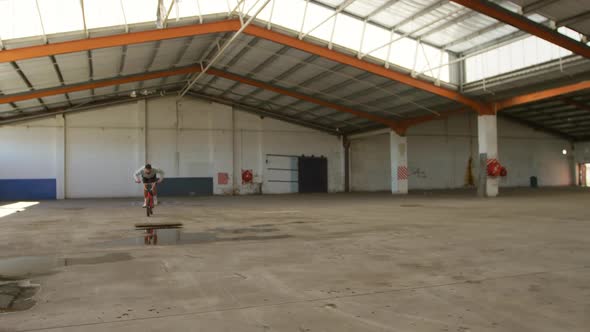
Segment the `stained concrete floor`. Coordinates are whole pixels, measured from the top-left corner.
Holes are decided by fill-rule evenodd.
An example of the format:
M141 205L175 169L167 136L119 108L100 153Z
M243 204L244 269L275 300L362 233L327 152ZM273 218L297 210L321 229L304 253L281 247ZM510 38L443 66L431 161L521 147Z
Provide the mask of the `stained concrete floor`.
M500 199L475 199L472 192L422 192L399 198L386 194L354 194L191 198L165 200L149 221L135 200L75 200L41 203L0 219L0 274L6 279L25 279L40 286L33 299L38 303L28 310L0 314L0 331L401 331L581 331L590 331L590 190L573 189L507 190ZM158 245L145 245L142 233L133 229L135 223L144 222L183 222L183 231L162 233Z

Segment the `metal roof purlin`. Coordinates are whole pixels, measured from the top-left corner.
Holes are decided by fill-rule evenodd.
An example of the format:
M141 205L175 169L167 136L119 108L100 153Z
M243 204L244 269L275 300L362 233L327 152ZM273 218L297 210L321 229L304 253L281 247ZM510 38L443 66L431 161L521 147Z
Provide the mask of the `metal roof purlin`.
M538 11L538 10L548 6L559 1L560 0L539 0L524 6L522 9L523 14L534 12Z
M576 41L555 31L515 13L512 12L486 0L450 0L463 6L486 15L543 39L590 59L590 47L582 43Z
M364 18L365 20L369 20L372 17L378 14L384 10L392 6L402 0L390 0L375 9L366 16Z
M251 35L295 48L333 61L351 66L386 78L391 79L415 88L426 91L463 104L479 112L488 112L484 104L478 101L465 96L456 91L442 87L437 86L429 82L414 78L410 75L390 70L378 65L350 56L304 41L256 26L249 26L244 33Z
M329 16L304 33L302 32L299 33L299 39L303 39L304 38L311 33L334 17L340 13L354 2L356 0L347 0L337 8L334 12L334 13ZM303 29L303 25L305 20L303 20L302 23L302 27ZM308 1L307 0L306 5L310 2Z
M177 38L211 33L236 31L240 29L240 24L238 20L225 21L158 30L154 30L80 40L0 51L0 62L19 60L37 57L74 52L99 48L127 45L160 40ZM369 62L331 50L321 46L257 26L251 25L245 29L243 33L301 50L305 52L360 69L407 85L463 104L479 112L486 112L485 105L454 90L438 86L430 82L415 78L408 74L397 72Z
M73 85L27 93L11 95L5 95L0 97L0 103L6 103L61 94L89 89L141 81L190 73L197 73L202 71L201 67L197 65L178 69L151 73L98 81L82 84ZM296 92L287 90L258 81L237 75L214 69L209 69L208 74L249 85L292 97L347 113L379 123L386 125L395 130L399 129L398 123L394 121L369 113L355 110L336 104L322 100Z
M240 27L232 36L219 50L216 54L207 64L199 74L195 77L189 80L185 86L178 95L180 100L201 77L220 59L223 54L236 39L247 29L257 16L270 2L272 0L266 0L262 5L245 23L240 18ZM238 4L238 8L241 2L241 0ZM259 2L257 1L253 7Z
M577 101L571 98L565 98L563 101L567 104L573 106L578 109L580 110L584 110L585 111L590 112L590 105L583 103Z
M237 75L221 71L214 69L210 69L209 73L216 76L228 79L228 80L237 81L248 85L265 89L277 93L306 101L312 103L320 105L343 112L352 114L357 116L363 118L386 125L395 130L400 128L397 122L372 114L351 109L346 107L322 100L296 92L269 85L265 83Z
M583 81L581 82L572 84L555 88L540 91L505 99L497 102L493 103L495 109L499 111L503 109L509 108L529 103L534 102L567 94L588 89L590 89L590 81Z
M224 32L232 32L236 31L240 28L240 24L239 20L227 20L217 22L154 30L127 33L101 37L96 37L85 39L12 49L0 51L0 63L14 61L29 59L38 57L63 54L103 48L150 42L161 40Z

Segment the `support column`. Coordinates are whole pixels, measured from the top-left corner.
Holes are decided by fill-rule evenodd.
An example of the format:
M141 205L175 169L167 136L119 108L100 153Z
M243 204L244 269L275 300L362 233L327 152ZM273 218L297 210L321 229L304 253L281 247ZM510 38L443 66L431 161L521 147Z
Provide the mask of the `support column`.
M342 169L344 177L344 192L350 192L350 149L351 143L347 136L342 136L341 140L342 140L343 161L343 165Z
M56 199L65 199L66 195L65 191L66 185L66 175L65 171L66 167L66 129L65 114L56 115L56 183Z
M570 185L577 186L579 186L579 166L577 165L576 158L576 153L575 144L571 141L570 144L568 151L567 149L567 157L571 172L572 177L570 183Z
M391 187L392 194L408 194L408 176L409 174L407 164L407 138L396 133L395 131L391 130L390 133L390 141Z
M478 140L479 152L480 156L485 153L487 161L495 159L498 160L497 131L497 115L480 115L478 118ZM480 165L480 172L485 172L484 174L480 174L480 177L485 175L485 190L478 190L486 197L496 197L499 192L499 178L487 177L487 169L484 165Z
M137 118L139 134L138 145L138 165L145 165L148 161L148 155L147 126L148 128L147 119L147 103L145 99L137 101L138 113L137 111L138 118Z

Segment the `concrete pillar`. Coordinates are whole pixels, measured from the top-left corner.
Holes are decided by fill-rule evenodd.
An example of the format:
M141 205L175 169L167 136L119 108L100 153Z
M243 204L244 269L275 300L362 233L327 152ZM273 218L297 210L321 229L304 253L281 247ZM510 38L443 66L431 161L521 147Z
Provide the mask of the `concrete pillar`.
M66 129L65 114L61 114L56 116L56 184L56 199L65 199L66 195L65 191L66 185L66 175L65 171L66 167Z
M407 152L407 139L405 136L401 136L392 130L390 133L390 148L391 172L391 190L393 194L408 194L408 181Z
M570 167L571 175L571 179L570 184L574 186L579 186L579 167L576 161L576 153L575 144L570 142L570 146L567 150L567 157Z
M497 130L497 119L496 115L480 115L478 118L478 137L479 155L486 154L487 160L498 159ZM499 191L499 177L494 178L486 176L485 185L485 190L483 192L485 197L494 197L498 195ZM480 172L486 171L480 168Z
M343 192L350 192L350 177L351 173L350 166L350 149L351 143L347 136L341 136L342 150L342 170L344 183L343 184Z
M138 147L137 164L140 165L146 164L148 161L148 143L147 139L148 135L147 112L147 101L144 99L137 101L138 113L137 111L138 119L137 117L138 124L139 136L138 143Z

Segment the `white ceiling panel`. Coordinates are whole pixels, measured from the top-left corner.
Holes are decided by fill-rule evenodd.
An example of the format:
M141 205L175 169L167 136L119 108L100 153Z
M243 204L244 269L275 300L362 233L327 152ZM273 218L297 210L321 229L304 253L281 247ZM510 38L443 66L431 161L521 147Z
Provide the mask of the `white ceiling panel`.
M93 79L96 80L107 78L114 77L118 75L122 56L122 47L113 47L111 48L106 48L94 50L91 51L92 61L93 75Z
M182 38L176 39L163 41L160 44L153 62L148 71L154 71L166 69L174 67L178 58L182 56L182 54L187 48L187 47L191 42L191 38Z
M0 91L4 94L11 94L28 91L30 90L20 77L15 69L8 63L0 63Z
M21 70L21 71L31 83L34 89L43 89L62 85L61 84L50 57L42 57L19 61L17 63Z
M125 61L121 75L126 76L126 75L142 73L147 71L151 60L157 50L155 41L149 43L145 43L133 45L129 45L126 50Z
M60 55L55 56L56 61L62 74L65 84L71 84L85 82L90 81L90 74L88 58L88 52L77 52L75 53L71 53Z

